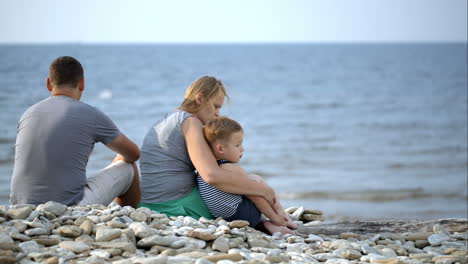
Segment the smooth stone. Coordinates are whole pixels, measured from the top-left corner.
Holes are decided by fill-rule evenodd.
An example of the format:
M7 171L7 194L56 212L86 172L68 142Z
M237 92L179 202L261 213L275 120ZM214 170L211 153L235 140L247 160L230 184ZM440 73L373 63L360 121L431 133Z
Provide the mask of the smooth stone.
M90 246L86 244L81 242L69 241L62 241L64 242L60 242L59 245L60 247L73 252L76 253L80 253L86 251L90 249Z
M351 262L349 260L345 259L330 259L326 261L325 264L350 264Z
M88 235L82 235L78 237L73 240L77 242L82 242L88 244L95 242L95 239L92 237Z
M169 258L168 256L167 264L191 264L193 263L193 259L189 258L190 257L178 256L170 256Z
M51 246L58 245L60 242L60 240L56 239L32 239L35 241L39 244L46 246Z
M276 243L275 244L272 240L265 237L256 235L257 236L249 236L247 239L247 240L249 247L256 247L273 248L277 248Z
M14 255L10 255L8 256L0 256L0 263L5 264L13 264L17 263L16 261L16 257Z
M95 242L91 244L93 247L103 249L107 249L105 250L112 249L118 249L127 252L132 253L132 254L136 252L136 248L135 245L129 242L116 242L112 241L110 242Z
M191 251L193 252L189 252L178 254L178 256L182 256L189 257L193 259L197 259L207 256L207 252L197 251Z
M318 241L322 242L325 240L321 237L316 235L310 234L309 234L307 238L306 237L305 242L311 243L312 242Z
M14 242L14 240L9 236L5 234L0 234L0 243L9 243L13 244Z
M282 255L274 256L268 255L263 258L263 260L268 262L271 263L288 263L290 261L290 257L287 255Z
M444 227L439 224L435 224L433 227L433 230L434 234L443 234L449 236L450 234Z
M71 237L74 238L80 236L82 231L79 227L71 225L65 225L67 226L62 226L57 229L60 235L67 237Z
M0 250L10 250L16 252L22 252L22 248L17 245L10 243L12 244L8 243L0 243Z
M28 254L32 252L40 251L41 247L37 242L33 241L26 241L28 242L23 242L17 245L22 249L22 251L26 254Z
M123 228L127 228L127 225L124 223L119 221L113 220L106 222L106 225L112 228L118 228L122 229Z
M85 219L79 226L79 228L82 230L83 234L89 235L92 234L95 225L91 220Z
M160 255L167 256L173 256L177 255L177 251L175 249L169 248L170 249L165 249L161 251Z
M28 227L25 223L21 222L16 222L13 224L13 228L14 226L18 231L20 233L24 233L24 232L27 228Z
M339 237L342 239L356 238L360 238L360 235L355 233L347 232L343 233L341 233Z
M31 205L27 205L23 207L14 208L10 208L7 212L7 216L11 219L26 219L31 213L34 210L35 206Z
M406 263L399 259L377 259L373 261L371 261L371 263L382 264L404 264Z
M305 209L304 212L304 214L310 214L319 215L323 215L323 211L316 209Z
M168 257L163 255L158 255L160 256L147 257L139 261L138 262L138 263L145 264L167 264L168 262ZM130 264L134 263L132 262L130 262ZM114 261L113 264L115 263Z
M430 235L432 235L432 233L430 232L414 232L416 233L411 233L407 235L406 235L405 239L408 240L414 241L419 240L427 240Z
M417 248L421 249L430 245L428 241L426 240L416 240L414 243Z
M348 249L341 253L342 257L349 260L356 260L361 258L362 256L362 254L356 250L350 249Z
M206 247L206 241L201 240L189 237L186 237L184 238L185 242L185 247L190 248L201 249Z
M11 232L10 235L11 239L19 240L24 241L28 241L32 239L28 236L23 234L21 234L17 232ZM1 234L0 237L0 243L4 243L6 241L3 241L2 236ZM7 243L9 243L8 241ZM12 241L11 243L13 243Z
M185 245L186 247L187 241L185 240L182 239L178 240L174 242L170 245L170 248L175 249L179 249L184 247Z
M312 257L317 260L321 262L324 262L330 259L336 259L341 257L333 253L317 253L319 254L314 254Z
M146 223L138 222L134 222L129 225L129 228L133 230L135 234L136 237L141 238L149 237L150 236L158 234L156 230L149 227Z
M110 241L119 237L122 235L122 230L118 229L98 229L96 233L96 242L103 242Z
M411 259L419 259L417 260L424 259L432 259L434 256L432 254L422 253L416 254L413 253L409 254L409 256Z
M130 216L131 219L138 222L146 222L147 220L147 215L145 213L139 212L136 211L136 212L131 213Z
M233 254L219 254L210 256L206 256L202 258L215 263L222 260L239 261L243 260L242 259L242 257L240 254L237 253Z
M299 207L289 207L283 210L285 211L285 212L289 214L291 214L295 212Z
M304 244L297 243L299 244L288 244L286 250L286 252L294 252L303 253L304 251Z
M230 222L228 226L231 228L240 228L244 227L249 226L249 222L244 220L233 220L235 221Z
M63 214L67 209L68 207L65 205L57 202L51 201L49 201L44 204L38 205L36 209L36 211L43 212L49 212L55 215L55 216L59 216Z
M383 256L390 258L396 258L398 256L394 250L390 248L382 248L384 249L380 250Z
M216 238L216 236L208 232L191 231L187 233L188 236L200 239L205 241L209 241L217 239Z
M367 255L370 254L383 255L378 250L366 244L362 244L361 247L361 251L365 254Z
M222 236L220 236L213 242L212 249L215 250L226 253L230 249L229 246L229 240Z
M196 260L195 263L196 264L212 264L214 263L210 261L202 258L200 258Z
M294 220L299 220L302 215L305 211L304 207L301 206L290 215L291 220L296 221Z
M444 234L433 234L429 236L428 239L427 239L431 246L439 246L443 243L441 242L448 241L450 239L449 236L448 236Z
M138 241L137 245L140 247L151 247L156 245L163 246L169 246L176 241L180 239L179 237L173 236L166 236L155 235L147 237L146 237Z
M388 258L386 257L381 255L370 253L370 254L362 256L360 260L360 261L365 262L374 262L376 260L383 260Z
M322 215L308 214L305 213L299 218L306 221L324 221L325 219Z
M451 255L447 256L439 256L433 257L432 261L433 260L436 263L450 264L453 263L460 262L460 258L458 256L454 256Z
M111 256L110 252L100 249L96 249L98 250L94 250L90 252L90 255L99 257L105 259L107 259L111 257Z

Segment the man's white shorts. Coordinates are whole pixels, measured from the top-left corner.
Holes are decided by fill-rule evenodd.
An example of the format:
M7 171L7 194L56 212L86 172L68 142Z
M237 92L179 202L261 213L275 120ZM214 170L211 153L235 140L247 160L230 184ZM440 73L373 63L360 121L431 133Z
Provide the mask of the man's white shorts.
M80 205L95 204L109 205L116 197L125 193L129 188L133 182L134 172L133 166L129 163L119 161L112 164L100 171L95 175L87 179L87 184L84 189L84 197L79 203Z

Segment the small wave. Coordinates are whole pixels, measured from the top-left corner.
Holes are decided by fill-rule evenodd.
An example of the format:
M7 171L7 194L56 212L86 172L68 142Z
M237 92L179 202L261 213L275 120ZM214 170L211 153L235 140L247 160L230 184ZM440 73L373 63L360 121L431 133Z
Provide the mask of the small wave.
M111 99L113 95L111 90L104 90L99 93L99 98L102 99Z
M344 192L300 192L296 193L290 192L279 193L278 195L280 199L296 200L307 199L343 200L354 201L383 202L406 200L410 200L431 198L452 199L467 199L468 197L463 194L454 192L440 193L436 193L424 191L422 188L414 188L412 189L388 190L368 190Z
M8 144L15 143L15 138L8 138L0 137L0 144Z
M308 110L323 109L331 109L340 108L345 106L344 104L336 102L331 102L329 103L310 103L306 105L306 107Z

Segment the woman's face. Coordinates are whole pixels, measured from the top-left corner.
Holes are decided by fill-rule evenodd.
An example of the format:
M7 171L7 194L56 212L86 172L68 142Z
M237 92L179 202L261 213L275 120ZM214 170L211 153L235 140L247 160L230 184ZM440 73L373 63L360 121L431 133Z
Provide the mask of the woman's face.
M207 121L208 121L220 115L220 110L224 102L224 94L220 93L219 94L210 99L203 98L201 102L202 106L196 114L196 115L204 125Z

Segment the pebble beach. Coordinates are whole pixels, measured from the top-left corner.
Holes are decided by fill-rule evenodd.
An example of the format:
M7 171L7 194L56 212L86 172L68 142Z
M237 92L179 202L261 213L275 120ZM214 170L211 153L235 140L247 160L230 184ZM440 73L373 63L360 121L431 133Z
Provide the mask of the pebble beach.
M112 204L107 207L102 205L74 206L70 207L54 202L37 205L0 206L0 263L46 263L50 264L65 263L107 263L124 264L137 263L146 264L173 263L202 264L217 263L221 264L238 263L310 263L343 264L371 263L384 264L410 264L433 263L438 264L467 263L467 232L466 222L455 232L437 224L432 227L432 232L384 233L354 233L348 232L332 235L301 233L299 228L295 235L266 234L249 227L248 222L240 220L228 222L220 218L213 220L203 218L195 219L188 217L169 217L146 208L135 209ZM316 225L325 220L322 211L306 209L302 207L292 207L285 210L300 227Z

